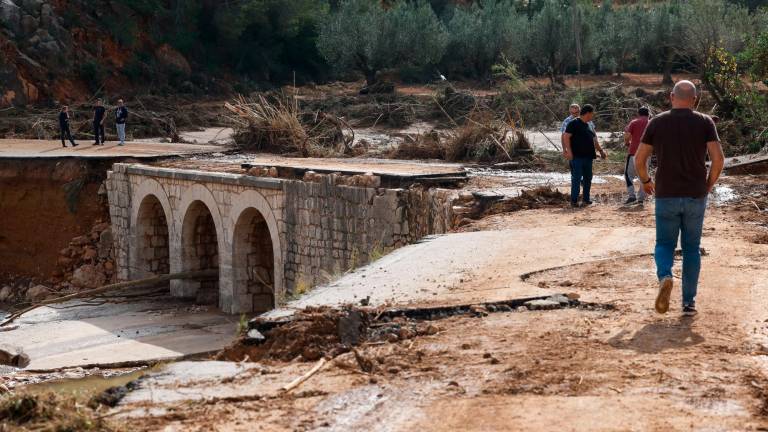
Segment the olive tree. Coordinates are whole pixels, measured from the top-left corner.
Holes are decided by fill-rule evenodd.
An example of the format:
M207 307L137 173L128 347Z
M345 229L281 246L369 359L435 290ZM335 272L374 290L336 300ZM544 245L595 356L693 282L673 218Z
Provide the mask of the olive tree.
M588 59L588 52L585 48L589 47L590 29L588 24L590 20L589 11L590 6L585 6L578 2L565 4L561 1L555 0L547 0L540 12L531 19L526 46L526 57L548 75L552 83L564 84L563 75L569 66L576 66L580 69L581 64Z
M442 57L447 44L447 36L444 26L426 1L400 1L385 9L379 1L363 0L343 0L336 11L332 13L322 22L317 44L321 54L337 70L353 70L361 72L369 85L376 82L377 73L384 68L421 68L438 63Z
M482 77L490 72L493 65L498 63L502 57L512 60L519 60L524 53L524 47L526 43L527 19L523 13L519 13L515 5L505 0L483 0L468 7L460 7L455 10L447 25L449 41L445 62L451 71L476 77Z
M648 24L646 12L638 8L629 6L618 8L612 8L608 2L604 7L606 8L604 19L595 38L599 47L604 53L606 58L610 60L615 67L615 72L620 76L625 69L626 63L638 54L640 36L645 33Z
M681 17L682 23L681 42L678 48L681 57L687 59L690 64L700 69L706 64L714 48L722 48L731 53L737 53L744 48L745 40L744 35L752 33L753 27L753 18L746 7L735 5L724 0L691 0L684 3L681 10Z

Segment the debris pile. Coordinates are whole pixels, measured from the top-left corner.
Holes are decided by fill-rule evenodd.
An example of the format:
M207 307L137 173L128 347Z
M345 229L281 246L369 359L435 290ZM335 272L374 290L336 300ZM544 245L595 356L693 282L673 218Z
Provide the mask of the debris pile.
M485 215L491 215L501 213L505 213L523 210L536 209L548 207L559 207L568 202L569 197L556 189L548 186L543 186L532 189L522 190L519 196L505 199L494 203L485 211Z
M63 397L51 392L47 394L38 395L34 394L19 394L6 397L0 402L0 425L2 430L34 431L44 430L59 431L74 431L97 430L106 432L116 430L104 417L92 409L78 402L74 396Z
M235 142L244 149L303 157L317 157L346 154L351 150L350 146L354 138L353 134L345 134L344 129L351 130L341 118L325 113L319 112L313 115L302 114L295 98L291 99L277 96L268 99L260 94L255 99L247 100L241 96L232 103L226 103L225 107L236 116L231 119L238 125L234 137Z

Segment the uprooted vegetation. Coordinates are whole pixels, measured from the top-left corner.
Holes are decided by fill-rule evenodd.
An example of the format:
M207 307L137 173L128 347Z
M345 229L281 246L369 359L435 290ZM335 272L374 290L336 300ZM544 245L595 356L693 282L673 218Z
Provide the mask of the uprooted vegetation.
M4 396L0 401L0 431L85 431L94 431L105 432L122 430L108 422L93 409L71 397L61 396L53 393L39 395L27 394L17 394Z
M403 142L389 153L390 157L401 159L439 159L453 162L462 161L470 161L491 163L511 161L513 157L522 153L527 154L531 151L531 146L522 130L516 128L514 123L495 118L491 112L478 110L468 115L463 125L459 126L454 130L439 132L435 130L414 136L407 136Z
M270 98L260 95L253 99L238 98L232 103L226 103L225 107L235 115L232 119L238 125L233 139L244 150L260 151L306 157L338 156L350 153L354 134L345 134L345 129L352 132L342 119L332 115L320 112L312 114L302 113L295 98L290 99L278 96Z

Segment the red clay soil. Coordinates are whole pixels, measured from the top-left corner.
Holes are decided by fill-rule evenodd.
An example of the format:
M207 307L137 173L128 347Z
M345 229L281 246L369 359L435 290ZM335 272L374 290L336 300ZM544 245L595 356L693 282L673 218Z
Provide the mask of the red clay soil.
M0 280L14 276L47 277L55 268L59 251L67 246L72 238L86 234L98 219L108 220L106 207L98 194L101 178L87 162L72 160L45 161L17 160L0 160ZM102 177L106 170L101 170Z

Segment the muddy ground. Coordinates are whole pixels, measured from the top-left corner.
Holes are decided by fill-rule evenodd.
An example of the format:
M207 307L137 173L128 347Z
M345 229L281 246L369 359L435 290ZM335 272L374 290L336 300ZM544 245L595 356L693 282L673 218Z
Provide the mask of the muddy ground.
M548 311L487 310L425 322L415 320L416 329L431 324L434 329L364 342L352 353L324 352L330 362L297 388L287 392L278 390L317 364L296 351L287 356L265 356L246 372L227 379L203 383L218 389L234 388L254 374L264 376L261 386L248 389L246 397L209 397L204 400L125 404L108 415L117 427L129 430L197 431L278 430L576 430L581 431L768 430L766 363L768 353L767 246L764 241L768 226L766 177L731 177L723 180L739 198L725 202L712 200L705 227L703 267L698 299L699 316L683 319L677 300L667 315L658 315L652 309L656 286L651 254L616 258L542 271L525 277L532 286L555 289L603 307L572 307ZM573 255L580 251L567 249L569 227L653 227L653 206L621 208L621 182L598 185L601 200L593 207L579 210L554 207L497 214L468 224L463 231L556 226L563 231L562 241L545 247L560 248ZM195 394L193 384L172 385L176 392ZM679 299L679 262L673 298ZM158 402L165 390L157 389Z

